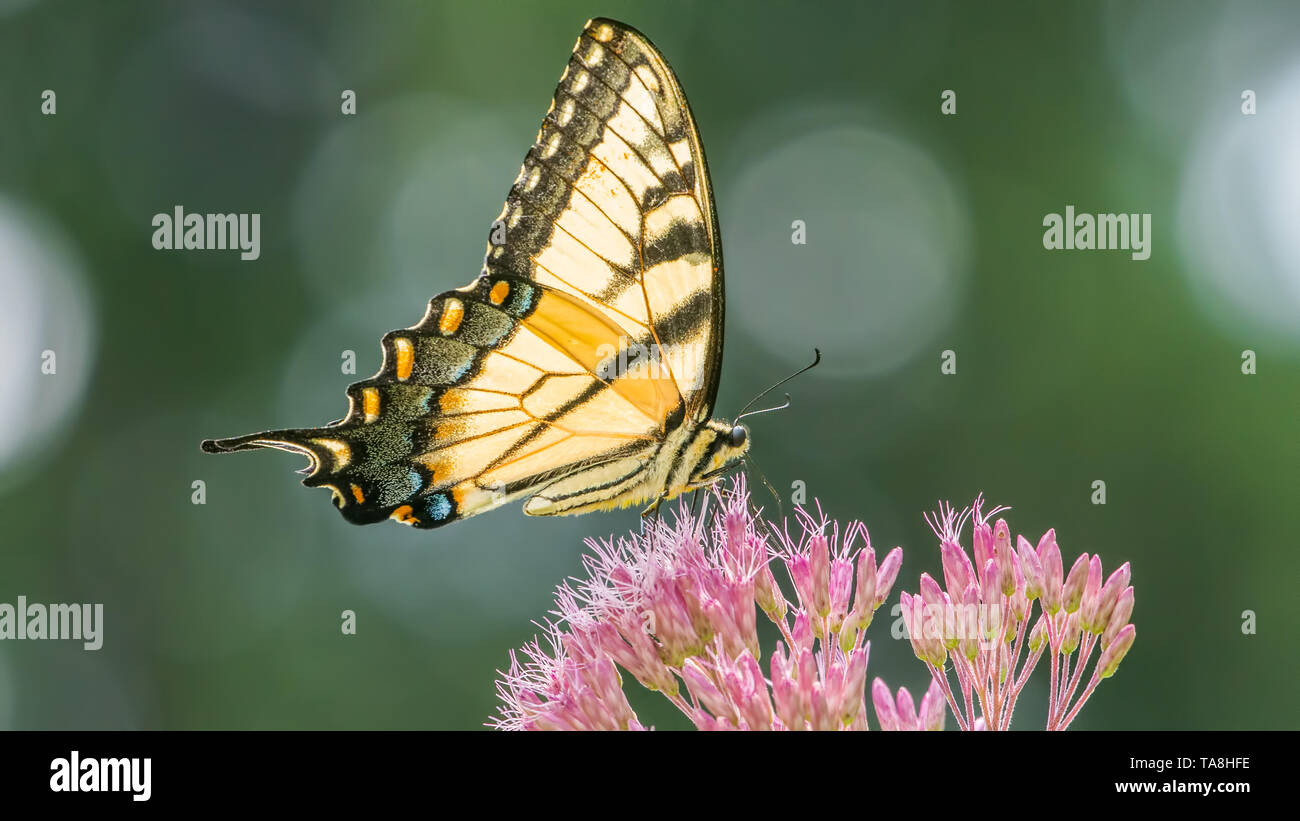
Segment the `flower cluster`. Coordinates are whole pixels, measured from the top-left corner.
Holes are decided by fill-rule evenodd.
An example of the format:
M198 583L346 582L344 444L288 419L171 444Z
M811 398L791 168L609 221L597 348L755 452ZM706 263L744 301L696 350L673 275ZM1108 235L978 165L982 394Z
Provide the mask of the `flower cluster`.
M622 691L618 668L671 701L700 729L866 729L866 672L869 648L863 633L888 595L901 565L901 549L895 548L878 564L864 527L856 522L841 532L837 523L799 511L800 537L771 532L766 522L751 512L742 480L727 489L712 494L720 509L711 518L680 515L674 523L649 519L640 533L616 541L587 541L592 553L585 560L586 579L559 587L554 621L548 624L546 646L535 640L512 658L497 687L503 704L493 726L504 729L638 729L642 727ZM759 645L757 615L760 611L776 625L780 637L764 665ZM788 599L771 568L782 564L795 595Z
M903 618L915 655L925 663L962 729L1008 729L1018 697L1044 652L1049 656L1050 683L1047 730L1066 729L1102 679L1112 676L1135 639L1135 628L1129 621L1135 603L1128 562L1122 565L1103 582L1100 557L1083 553L1066 574L1054 530L1049 530L1033 545L1020 535L1013 550L1009 527L1004 519L988 524L1004 507L984 513L979 496L972 507L958 512L946 505L927 520L940 541L944 585L923 572L917 595L901 594ZM1072 703L1092 652L1098 645L1102 650L1084 691ZM966 519L973 519L973 558L959 542ZM961 698L951 689L946 667L950 659ZM1039 603L1039 616L1034 619L1034 601Z
M617 540L589 541L584 578L560 586L545 636L515 653L497 685L502 707L491 725L503 729L644 729L623 691L623 674L666 697L699 729L867 729L866 688L869 645L864 633L888 597L901 567L902 548L894 548L878 562L865 526L856 522L842 528L819 512L796 511L797 538L774 528L751 509L742 479L711 494L717 508L711 517L680 513L674 522L646 519L641 532ZM944 585L923 573L918 594L902 593L901 620L915 653L930 669L931 683L918 706L906 687L894 694L880 678L871 685L871 700L879 727L889 730L942 729L949 708L962 729L1008 729L1017 698L1041 656L1048 653L1051 682L1048 729L1066 729L1102 678L1112 675L1135 638L1127 563L1103 581L1100 558L1083 554L1065 575L1053 530L1044 535L1036 548L1021 537L1013 550L1007 522L988 523L1002 508L984 514L980 498L960 513L946 506L929 522L940 540ZM764 663L759 641L759 611L775 626L775 645ZM1102 652L1081 695L1074 701L1088 659L1098 646ZM973 516L973 557L960 545L961 528Z

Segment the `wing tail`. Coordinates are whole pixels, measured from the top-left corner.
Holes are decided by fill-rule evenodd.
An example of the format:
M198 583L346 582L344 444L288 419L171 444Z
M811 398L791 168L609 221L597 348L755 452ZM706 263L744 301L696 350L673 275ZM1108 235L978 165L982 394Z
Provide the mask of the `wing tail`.
M200 445L203 452L213 454L228 453L265 448L277 449L306 456L310 462L308 467L299 472L309 475L316 473L320 467L323 455L318 448L311 443L311 434L321 434L320 429L310 430L293 429L269 431L228 438L203 440Z

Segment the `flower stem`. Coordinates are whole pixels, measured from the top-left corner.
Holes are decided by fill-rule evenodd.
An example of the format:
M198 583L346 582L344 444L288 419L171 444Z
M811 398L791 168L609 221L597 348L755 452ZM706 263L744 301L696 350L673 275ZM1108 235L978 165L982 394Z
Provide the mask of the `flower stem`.
M927 660L926 665L930 670L933 680L938 683L945 696L950 708L960 727L964 732L972 727L964 718L953 695L945 674Z

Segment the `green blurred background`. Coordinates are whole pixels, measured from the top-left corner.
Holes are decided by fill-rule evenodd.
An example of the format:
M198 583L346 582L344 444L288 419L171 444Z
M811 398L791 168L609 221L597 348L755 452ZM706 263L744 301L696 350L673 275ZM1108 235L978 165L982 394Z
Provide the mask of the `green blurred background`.
M1300 324L1300 8L1293 3L924 3L784 4L649 2L451 3L67 2L0 0L0 602L103 602L105 647L86 653L77 642L0 642L0 728L477 728L495 711L494 673L548 612L553 586L580 569L581 539L635 528L634 512L534 521L513 508L437 531L346 525L322 492L298 486L299 460L277 452L219 459L199 453L201 438L327 422L345 413L344 386L378 368L380 334L416 322L432 294L467 283L479 270L485 239L585 19L601 14L636 25L665 52L691 99L709 156L726 251L729 305L719 416L823 349L824 365L791 385L792 408L751 421L758 468L786 495L797 479L838 519L863 518L878 549L903 544L907 556L893 599L940 563L921 512L985 492L1030 539L1055 526L1066 557L1099 551L1107 570L1132 561L1139 639L1117 676L1101 687L1076 728L1296 728ZM262 256L153 250L151 218L180 204L192 212L260 212ZM1042 219L1072 204L1080 211L1152 213L1152 258L1134 262L1125 251L1044 251ZM869 674L923 691L925 671L878 618ZM637 697L647 724L686 726L665 704ZM1037 682L1016 725L1041 728L1045 687ZM358 115L340 114L341 90L357 91ZM358 635L340 635L342 610L357 611ZM942 90L957 91L957 116L940 115ZM40 374L41 351L57 352L57 375ZM340 373L342 351L357 352L357 376ZM940 374L941 351L956 351L957 374ZM42 90L57 92L57 114L41 115ZM792 221L806 221L807 245L791 244ZM1259 635L1242 635L1244 610L1257 613ZM1242 375L1243 350L1257 353L1258 374ZM1256 92L1258 114L1242 114L1242 90ZM206 482L206 505L191 504L193 481ZM1107 504L1092 504L1093 481L1106 481Z

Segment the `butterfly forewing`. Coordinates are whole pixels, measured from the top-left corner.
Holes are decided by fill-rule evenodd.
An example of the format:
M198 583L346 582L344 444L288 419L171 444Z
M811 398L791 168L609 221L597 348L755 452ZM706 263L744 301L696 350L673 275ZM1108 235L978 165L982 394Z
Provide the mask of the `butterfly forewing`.
M536 141L527 156L498 221L505 231L490 238L487 270L506 269L575 296L625 328L628 337L614 365L618 374L643 361L670 374L684 403L687 418L705 419L711 412L721 358L723 298L720 245L704 156L686 99L665 60L642 35L610 20L593 20L577 42Z

